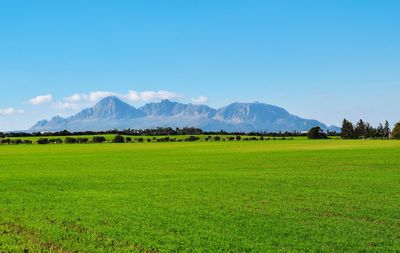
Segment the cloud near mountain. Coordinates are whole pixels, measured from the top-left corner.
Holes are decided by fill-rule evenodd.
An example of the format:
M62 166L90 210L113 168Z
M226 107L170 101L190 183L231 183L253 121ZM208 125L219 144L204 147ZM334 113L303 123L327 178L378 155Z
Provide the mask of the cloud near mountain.
M22 109L17 109L10 107L8 108L4 108L0 109L0 115L9 115L20 114L24 113L24 110Z
M167 99L157 102L149 103L141 107L136 108L124 102L115 96L109 96L100 100L95 106L85 109L69 118L55 117L50 120L42 120L29 129L30 132L45 131L60 131L65 129L71 131L86 131L91 130L96 131L114 129L125 129L130 128L137 129L163 127L196 127L211 131L217 131L221 130L230 131L269 131L273 132L282 131L303 131L315 126L319 126L327 130L329 127L319 121L306 119L301 118L291 114L284 109L279 107L262 103L233 103L224 107L217 109L212 108L206 105L196 104L185 104L171 101ZM338 129L333 127L333 131Z
M96 91L85 94L86 93L78 93L65 98L64 97L64 101L72 103L80 102L85 101L90 101L95 102L101 99L106 97L113 96L132 102L141 102L169 99L175 99L179 97L177 93L169 91L164 90L154 91L141 91L141 92L133 90L129 90L128 92L124 94L112 92L104 91Z
M114 96L126 101L134 103L143 102L148 102L159 101L163 100L168 99L172 100L181 98L181 95L175 92L165 90L151 91L153 90L142 91L130 90L125 93L120 93L108 91L94 91L87 93L76 93L58 100L54 98L51 94L44 95L40 95L32 98L28 101L31 105L35 106L39 106L44 104L49 105L60 112L75 111L88 107L89 105L102 99L106 97ZM205 97L201 96L196 99L201 99L198 101L203 103L207 101Z
M50 94L46 94L48 95L43 95L35 97L29 100L30 103L34 105L37 105L51 102L53 99L52 95Z

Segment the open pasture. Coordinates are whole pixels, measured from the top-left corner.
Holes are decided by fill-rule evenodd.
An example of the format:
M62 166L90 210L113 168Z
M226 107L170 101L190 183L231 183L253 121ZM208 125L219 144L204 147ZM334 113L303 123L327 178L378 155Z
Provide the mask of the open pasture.
M291 141L158 143L132 144L48 145L0 145L0 251L57 252L240 252L395 252L400 250L400 141L372 141L315 140L296 139Z

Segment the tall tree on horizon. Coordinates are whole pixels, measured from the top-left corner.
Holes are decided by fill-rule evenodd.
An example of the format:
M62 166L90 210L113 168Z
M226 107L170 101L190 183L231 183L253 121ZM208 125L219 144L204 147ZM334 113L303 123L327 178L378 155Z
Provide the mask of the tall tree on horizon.
M344 119L342 125L341 137L344 139L353 139L357 136L355 136L355 132L354 127L352 123L346 119Z
M358 123L357 122L355 130L356 136L357 138L361 138L365 139L367 134L367 126L365 122L361 119L360 119Z
M374 127L369 124L371 123L366 123L366 133L365 137L367 138L371 138L378 137L378 133L377 128L374 128Z
M389 139L390 137L390 132L391 132L389 123L386 119L383 129L383 137Z
M382 124L383 123L379 123L378 127L376 129L376 137L384 138L385 134L384 136L384 128Z
M391 137L393 139L400 139L400 122L397 122L394 127L392 132Z

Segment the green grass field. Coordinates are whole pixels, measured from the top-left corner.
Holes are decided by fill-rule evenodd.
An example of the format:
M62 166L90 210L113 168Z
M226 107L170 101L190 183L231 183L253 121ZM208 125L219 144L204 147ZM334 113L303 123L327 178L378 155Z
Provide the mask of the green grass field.
M349 141L335 140L313 141L299 139L291 141L160 143L93 144L87 145L0 145L0 252L20 252L25 249L31 252L269 252L400 252L400 141Z

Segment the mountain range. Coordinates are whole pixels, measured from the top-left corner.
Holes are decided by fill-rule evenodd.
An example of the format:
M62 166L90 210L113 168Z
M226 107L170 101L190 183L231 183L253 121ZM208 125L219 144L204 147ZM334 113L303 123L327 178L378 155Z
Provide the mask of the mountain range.
M103 131L113 129L138 129L164 127L195 127L200 128L206 131L218 131L222 130L230 132L235 132L266 131L270 132L289 131L305 131L315 126L320 126L323 130L341 131L338 127L328 126L316 120L304 119L291 114L283 108L267 104L257 102L253 103L233 103L224 107L217 109L212 108L206 105L202 105L186 104L165 100L153 103L149 103L141 107L136 108L113 96L101 99L97 104L90 108L85 109L75 115L65 118L57 116L49 120L42 120L38 122L27 131L32 132L52 132L65 130L72 131Z

